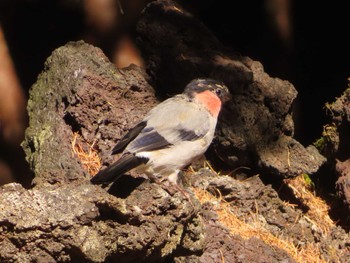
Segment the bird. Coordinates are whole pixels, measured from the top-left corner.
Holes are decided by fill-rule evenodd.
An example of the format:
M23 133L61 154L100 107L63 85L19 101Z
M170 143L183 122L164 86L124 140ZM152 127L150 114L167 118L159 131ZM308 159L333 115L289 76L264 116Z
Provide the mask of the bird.
M114 182L122 175L135 168L145 173L151 181L160 182L167 181L177 186L179 172L205 153L213 139L219 114L223 104L232 98L226 85L222 81L206 78L198 78L191 81L187 84L183 92L168 99L157 105L146 114L142 121L124 135L112 150L112 154L121 154L120 158L109 166L101 170L89 180L94 184L108 184Z

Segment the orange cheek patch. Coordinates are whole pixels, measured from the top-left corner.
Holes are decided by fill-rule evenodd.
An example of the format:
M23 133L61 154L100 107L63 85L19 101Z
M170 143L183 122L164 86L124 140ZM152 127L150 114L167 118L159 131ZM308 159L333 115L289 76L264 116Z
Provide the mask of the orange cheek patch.
M210 91L206 90L206 91L200 93L196 95L196 97L201 103L205 105L208 110L212 115L212 116L217 117L220 111L221 107L221 101L215 94Z

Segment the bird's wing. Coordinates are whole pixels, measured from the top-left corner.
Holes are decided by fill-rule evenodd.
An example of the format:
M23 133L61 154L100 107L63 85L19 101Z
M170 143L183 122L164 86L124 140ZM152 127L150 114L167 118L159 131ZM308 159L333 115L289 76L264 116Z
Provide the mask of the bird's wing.
M127 146L130 142L131 141L137 137L141 131L146 125L147 123L146 121L142 121L129 131L115 146L112 150L112 154L114 154L121 153Z
M209 132L209 118L212 118L207 111L195 103L187 101L181 95L167 100L152 109L144 119L147 124L141 131L139 135L126 147L126 151L133 153L144 151L151 151L175 145L183 141L193 141L203 137Z

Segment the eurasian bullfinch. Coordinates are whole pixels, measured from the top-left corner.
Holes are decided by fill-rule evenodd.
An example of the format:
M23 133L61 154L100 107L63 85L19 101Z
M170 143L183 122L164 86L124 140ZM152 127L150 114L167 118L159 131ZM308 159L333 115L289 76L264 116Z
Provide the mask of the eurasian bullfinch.
M118 179L122 175L132 169L138 167L151 179L158 182L166 179L175 184L176 184L179 171L205 152L208 148L212 141L217 123L217 119L223 103L230 99L230 94L227 87L221 82L211 79L193 79L186 87L183 93L170 98L157 105L145 116L143 120L127 133L116 145L112 150L112 154L122 153L120 158L108 167L98 172L91 180L92 183L97 184L109 183Z

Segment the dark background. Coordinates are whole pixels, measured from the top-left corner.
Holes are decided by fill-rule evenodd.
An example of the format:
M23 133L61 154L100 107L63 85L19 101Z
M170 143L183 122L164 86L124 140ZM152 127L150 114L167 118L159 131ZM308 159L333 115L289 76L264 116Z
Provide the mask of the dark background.
M209 1L198 11L203 22L213 30L218 38L228 46L232 47L238 52L262 63L266 71L270 76L277 77L290 81L298 91L298 97L294 106L295 138L305 145L307 145L315 141L321 134L326 121L324 106L325 102L331 102L346 89L350 75L350 55L348 35L350 23L348 17L348 10L345 2L337 1L333 2L323 1L288 1L290 6L290 17L291 29L289 42L285 43L278 35L267 10L267 5L274 1L257 1L248 0L244 1Z
M328 2L281 0L289 5L289 18L290 27L287 40L280 37L272 15L278 13L278 9L273 9L278 0L260 1L247 0L243 1L216 1L212 0L202 1L178 1L187 9L205 23L224 44L239 53L261 62L269 75L291 81L299 93L294 106L295 138L305 145L312 143L320 136L326 120L324 106L325 102L331 102L345 90L347 86L350 68L350 52L347 38L349 33L348 10L345 1ZM86 25L86 19L82 6L84 1L46 0L1 0L0 5L0 19L21 84L26 94L38 75L43 69L44 62L54 49L71 40L78 40L84 38L89 29ZM104 44L118 39L118 34L129 33L133 35L139 9L134 10L130 9L123 14L124 18L130 15L134 19L129 19L128 26L118 25L118 30L111 31L114 35L106 37L105 41L98 42L107 55L111 54L110 45Z

